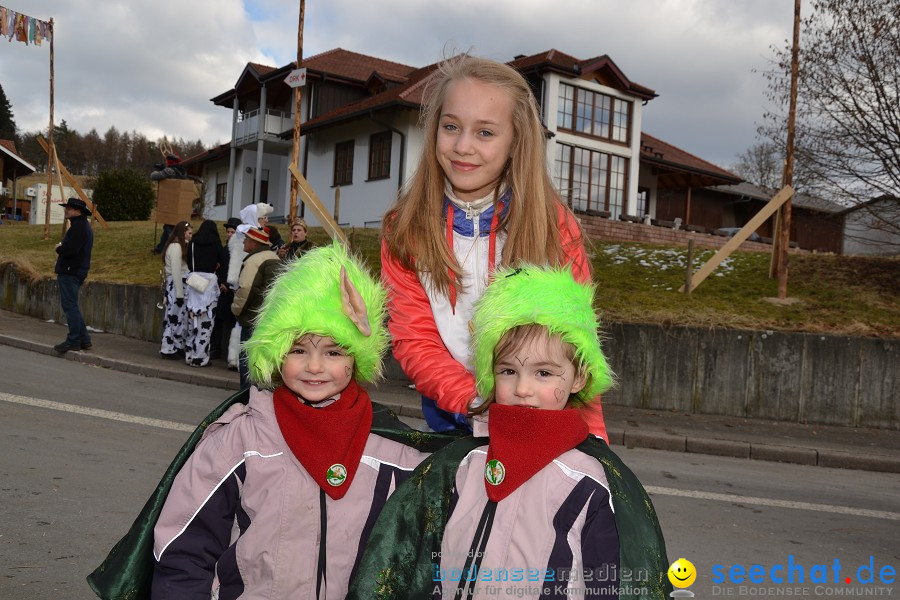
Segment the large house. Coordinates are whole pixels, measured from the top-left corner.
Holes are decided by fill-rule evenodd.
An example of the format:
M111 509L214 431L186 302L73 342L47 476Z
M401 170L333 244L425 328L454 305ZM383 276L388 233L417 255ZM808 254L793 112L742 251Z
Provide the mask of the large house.
M559 194L576 212L613 218L655 216L660 192L739 183L740 177L640 131L644 107L658 95L651 89L630 80L608 56L580 60L554 49L534 55L516 57L508 63L522 72L535 93L547 132L547 156ZM424 138L418 122L424 86L435 65L417 68L337 48L303 60L308 75L302 93L299 168L338 223L349 227L379 226L383 215L417 166ZM295 65L291 64L278 68L248 63L233 88L211 99L215 104L232 110L232 141L184 162L207 181L206 217L221 220L237 215L242 207L258 201L273 203L276 217L289 215L290 177L288 172L293 136L293 91L284 81ZM318 223L306 213L311 225Z

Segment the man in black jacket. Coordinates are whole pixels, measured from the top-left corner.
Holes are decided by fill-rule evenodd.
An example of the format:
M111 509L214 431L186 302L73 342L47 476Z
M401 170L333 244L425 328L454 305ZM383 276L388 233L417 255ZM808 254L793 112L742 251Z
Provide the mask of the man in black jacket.
M65 209L65 217L70 220L70 226L61 243L57 244L56 249L58 256L55 267L60 295L61 307L66 316L68 327L68 335L65 341L54 346L55 351L62 354L70 350L87 350L93 345L78 304L78 293L89 271L93 241L93 233L88 220L91 213L84 201L78 198L69 198L66 203L60 205Z

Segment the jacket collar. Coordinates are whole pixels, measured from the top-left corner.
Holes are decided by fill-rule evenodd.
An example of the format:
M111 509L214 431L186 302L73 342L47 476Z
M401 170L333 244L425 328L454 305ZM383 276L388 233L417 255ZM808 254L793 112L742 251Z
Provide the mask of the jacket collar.
M466 210L451 202L448 197L444 195L443 204L443 212L447 215L448 205L453 207L453 231L460 235L470 237L474 235L476 217L478 221L479 237L485 237L491 234L491 224L494 216L495 208L494 204L490 203L477 214L467 217ZM511 195L511 190L507 189L498 200L500 208L499 218L503 220L508 212Z

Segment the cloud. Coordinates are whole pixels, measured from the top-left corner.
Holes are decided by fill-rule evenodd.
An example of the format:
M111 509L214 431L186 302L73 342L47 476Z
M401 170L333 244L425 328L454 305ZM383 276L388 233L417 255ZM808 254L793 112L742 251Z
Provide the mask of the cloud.
M303 50L306 57L338 46L414 66L423 66L459 50L472 49L476 54L501 60L554 48L580 58L608 54L629 78L660 93L644 110L644 130L717 164L729 165L737 154L754 143L755 122L763 115L765 81L754 69L766 69L770 44L781 45L791 34L792 7L782 0L725 3L720 0L573 0L563 3L550 0L496 0L488 4L471 0L377 0L333 0L306 4ZM55 62L55 118L84 133L95 127L101 135L113 124L121 131L137 130L151 138L164 135L212 143L226 141L230 133L230 111L213 105L209 99L231 88L248 60L280 67L296 58L299 1L291 0L92 1L30 0L12 8L56 23ZM45 129L49 116L49 47L0 42L0 78L21 130Z

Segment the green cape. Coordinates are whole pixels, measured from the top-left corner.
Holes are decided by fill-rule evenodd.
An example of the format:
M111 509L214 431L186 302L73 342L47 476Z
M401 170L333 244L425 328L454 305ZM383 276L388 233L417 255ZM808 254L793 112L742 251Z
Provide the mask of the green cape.
M431 598L435 583L433 579L433 556L439 556L445 526L448 520L449 506L460 461L472 450L487 443L487 438L467 437L454 442L422 463L388 500L373 530L348 594L347 600L398 600ZM645 572L649 575L646 582L634 582L620 586L620 600L628 598L664 600L673 589L666 575L669 567L664 541L651 500L634 474L602 440L591 437L576 448L602 462L610 487L620 543L620 572L631 568L632 573Z
M105 600L141 600L150 598L152 577L155 564L153 553L153 531L175 477L192 453L208 426L221 417L231 405L249 402L249 390L244 390L231 396L209 414L192 433L167 469L155 490L124 537L113 547L104 561L87 578L88 583L97 595ZM424 452L433 452L459 436L426 433L413 430L399 420L391 410L373 401L373 422L371 432Z

